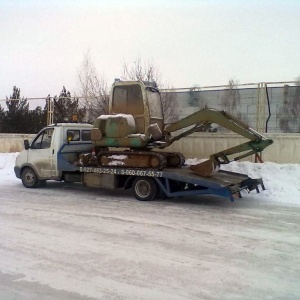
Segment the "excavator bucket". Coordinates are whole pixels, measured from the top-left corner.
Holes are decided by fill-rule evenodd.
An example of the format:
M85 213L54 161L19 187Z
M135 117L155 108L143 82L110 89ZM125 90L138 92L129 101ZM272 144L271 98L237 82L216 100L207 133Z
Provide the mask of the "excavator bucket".
M218 165L211 159L209 159L205 161L197 164L195 165L191 165L189 168L195 173L203 177L209 177L215 174L219 169L219 165Z

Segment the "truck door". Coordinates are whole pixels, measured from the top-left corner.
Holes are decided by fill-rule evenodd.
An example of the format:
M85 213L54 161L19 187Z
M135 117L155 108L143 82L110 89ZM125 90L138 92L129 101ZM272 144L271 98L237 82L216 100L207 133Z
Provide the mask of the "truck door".
M54 128L46 128L38 134L35 139L31 142L30 147L28 150L28 163L34 166L37 172L39 177L51 179L54 170L53 157L54 156L53 149L53 138Z

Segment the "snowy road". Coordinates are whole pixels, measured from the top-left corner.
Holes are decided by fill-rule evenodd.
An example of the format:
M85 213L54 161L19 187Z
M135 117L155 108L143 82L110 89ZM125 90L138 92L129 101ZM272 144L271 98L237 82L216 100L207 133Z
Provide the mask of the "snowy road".
M260 201L258 197L245 198L233 203L227 200L208 197L149 202L139 202L123 191L104 191L92 190L76 185L51 182L46 187L38 189L27 189L22 186L20 181L11 179L5 184L1 180L0 211L0 299L268 299L300 299L300 224L299 220L300 206L292 206Z

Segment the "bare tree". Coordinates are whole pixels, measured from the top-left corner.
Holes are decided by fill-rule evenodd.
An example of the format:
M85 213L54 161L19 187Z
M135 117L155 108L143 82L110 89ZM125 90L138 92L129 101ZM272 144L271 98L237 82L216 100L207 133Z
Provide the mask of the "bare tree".
M224 93L222 99L222 105L226 111L227 111L231 114L233 114L239 117L240 112L238 111L240 107L240 100L241 98L240 93L237 87L238 83L238 82L231 79L228 84L228 89L224 90Z
M177 96L176 92L172 91L167 91L169 92L163 92L161 93L162 107L164 116L164 120L165 124L170 124L176 122L179 118L179 114L178 105Z
M121 80L130 80L151 81L151 82L155 81L157 85L160 89L167 89L170 87L163 86L161 78L161 74L158 67L154 63L153 61L145 62L139 57L131 64L124 62ZM172 123L178 120L179 113L178 112L178 103L176 99L176 93L171 91L166 91L161 93L162 106L163 110L164 118L165 123Z
M292 102L293 105L291 113L292 113L293 117L297 118L297 121L299 121L300 109L300 77L298 77L297 79L296 77L295 89ZM297 129L299 133L300 128L299 123Z
M106 81L103 76L99 76L88 52L85 56L78 75L79 80L80 84L80 92L84 99L84 105L87 111L86 121L90 122L102 114L108 114L109 93Z
M284 85L283 96L283 104L280 109L278 114L279 120L279 124L280 128L283 132L294 133L300 133L300 117L299 119L300 113L300 77L296 78L295 86L291 87L288 85Z
M151 81L155 81L159 87L161 84L161 74L158 69L155 65L153 61L149 61L148 63L142 61L140 57L138 57L131 65L125 62L123 64L122 80L130 80Z

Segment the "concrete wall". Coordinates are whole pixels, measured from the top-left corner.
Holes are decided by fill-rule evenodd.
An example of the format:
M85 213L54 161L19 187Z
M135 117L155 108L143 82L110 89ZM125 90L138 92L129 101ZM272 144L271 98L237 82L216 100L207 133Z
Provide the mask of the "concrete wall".
M23 143L24 139L28 139L30 140L36 135L24 134L0 134L0 153L11 152L19 152L23 149L24 145Z
M167 149L167 151L171 151L182 152L186 158L208 158L211 154L228 148L247 141L247 140L235 134L203 133L197 133L180 140L176 142ZM274 140L274 144L268 147L263 153L263 160L279 163L300 163L300 134L265 134L265 136ZM27 138L30 140L35 135L15 134L0 134L0 152L20 152L23 148L23 140ZM252 157L247 160L254 160L254 158Z
M216 133L197 133L180 140L176 142L168 148L168 151L176 151L181 152L188 158L208 158L212 154L218 152L245 142L248 140L243 138L238 135L229 133L220 134ZM300 134L264 134L267 138L273 139L274 143L263 151L262 156L263 160L279 163L300 163ZM244 160L249 160L254 161L254 156Z

